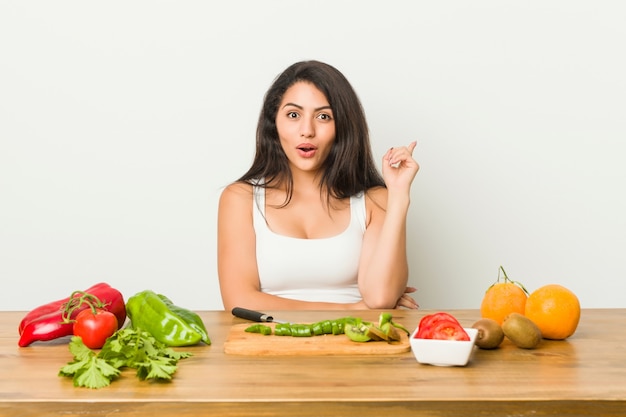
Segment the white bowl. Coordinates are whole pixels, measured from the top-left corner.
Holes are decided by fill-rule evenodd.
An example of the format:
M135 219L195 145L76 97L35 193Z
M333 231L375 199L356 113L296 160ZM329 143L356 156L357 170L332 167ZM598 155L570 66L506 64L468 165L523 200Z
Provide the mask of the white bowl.
M464 341L442 340L416 338L415 336L419 328L413 332L410 339L411 349L415 357L419 363L441 366L465 366L468 362L472 353L478 332L478 330L473 328L464 328L470 338L470 341Z

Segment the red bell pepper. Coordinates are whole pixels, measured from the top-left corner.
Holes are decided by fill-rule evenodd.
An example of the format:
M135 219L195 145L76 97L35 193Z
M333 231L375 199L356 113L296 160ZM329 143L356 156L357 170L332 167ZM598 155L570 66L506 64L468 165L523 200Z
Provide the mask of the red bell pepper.
M88 303L82 304L71 310L68 318L66 308L70 302L81 297L80 291L69 297L43 305L32 310L23 318L18 328L20 335L19 346L24 347L36 341L47 341L73 334L73 321L80 311L90 308ZM118 328L122 327L126 318L125 302L121 293L116 289L105 283L99 283L82 292L96 297L105 304L104 309L113 313L118 321Z

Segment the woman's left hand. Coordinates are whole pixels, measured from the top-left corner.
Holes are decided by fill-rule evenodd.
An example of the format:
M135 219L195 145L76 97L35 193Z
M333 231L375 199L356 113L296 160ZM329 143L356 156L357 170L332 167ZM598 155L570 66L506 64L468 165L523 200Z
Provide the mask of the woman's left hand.
M406 287L404 294L399 298L396 304L395 308L404 307L410 309L419 309L418 303L408 294L416 291L417 289L413 287Z
M390 148L383 158L383 177L388 189L404 188L408 190L419 169L419 164L413 159L412 154L418 142L414 141L407 146Z

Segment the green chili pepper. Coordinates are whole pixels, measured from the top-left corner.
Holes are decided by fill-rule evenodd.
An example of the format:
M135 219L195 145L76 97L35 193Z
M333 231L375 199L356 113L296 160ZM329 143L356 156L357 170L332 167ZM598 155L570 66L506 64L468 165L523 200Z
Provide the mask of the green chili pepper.
M403 331L408 335L410 335L410 332L403 326L393 321L391 313L385 312L380 314L379 319L379 328L383 328L384 325L388 323L392 325L392 326L402 330Z
M291 327L291 332L293 337L309 337L313 336L313 334L312 329L310 325L298 324L292 324Z
M136 294L128 299L126 306L127 313L133 328L138 328L148 332L157 340L169 346L186 346L198 344L204 336L196 330L197 326L195 322L193 326L186 319L187 315L183 317L161 298L157 294L150 290L146 290Z
M209 336L204 323L201 318L198 314L194 312L178 306L173 304L171 300L164 295L158 294L159 298L161 298L169 308L173 312L184 320L194 329L201 335L201 340L207 344L211 344Z
M330 320L325 320L321 322L323 334L332 334L332 324Z
M325 334L324 333L322 324L319 322L311 325L311 327L312 333L316 336Z
M291 336L291 327L289 323L280 323L275 325L274 334L278 336Z
M258 323L245 328L245 332L255 333L259 333L263 335L270 335L272 334L272 330L269 326Z
M380 314L379 319L379 327L381 327L386 323L388 323L392 321L392 316L391 314L387 312L384 312Z
M396 327L405 330L402 326L393 322L392 317L390 313L382 313L379 318L379 327L375 326L373 323L364 321L362 319L349 316L333 320L325 320L311 324L277 323L274 328L274 336L310 337L328 334L332 335L347 334L352 340L364 342L368 340L400 340L399 335L397 335ZM270 327L259 323L255 323L244 330L247 332L259 333L268 335L273 333ZM372 330L376 330L379 337L375 339L370 334ZM348 327L350 335L345 332Z

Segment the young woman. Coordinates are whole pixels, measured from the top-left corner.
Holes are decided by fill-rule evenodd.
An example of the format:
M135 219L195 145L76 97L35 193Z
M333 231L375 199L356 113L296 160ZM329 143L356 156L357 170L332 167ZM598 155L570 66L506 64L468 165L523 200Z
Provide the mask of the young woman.
M408 270L406 251L406 220L410 199L410 187L419 167L411 155L417 143L390 149L383 157L382 177L376 167L372 156L367 123L360 101L346 78L335 67L316 61L294 63L277 77L266 94L257 127L255 156L251 168L239 179L225 188L220 198L218 214L218 271L222 298L225 309L229 310L236 306L254 309L384 309L400 307L417 308L417 303L407 294L416 290L407 286Z

